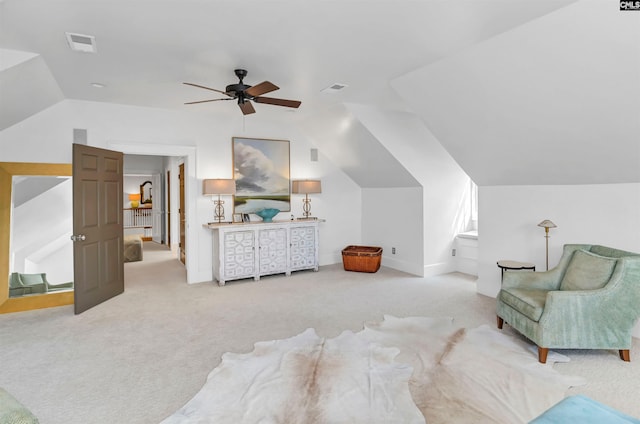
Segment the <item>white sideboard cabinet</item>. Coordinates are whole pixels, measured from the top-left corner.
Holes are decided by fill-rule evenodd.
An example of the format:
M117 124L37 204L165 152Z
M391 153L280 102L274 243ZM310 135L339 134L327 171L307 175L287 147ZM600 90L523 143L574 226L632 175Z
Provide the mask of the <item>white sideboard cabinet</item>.
M269 223L236 223L232 224L224 223L219 224L215 223L206 225L213 233L213 275L221 287L228 281L247 278L253 278L257 281L261 276L282 273L288 275L293 271L308 269L318 270L319 231L318 224L324 220L296 220L294 221L276 221Z

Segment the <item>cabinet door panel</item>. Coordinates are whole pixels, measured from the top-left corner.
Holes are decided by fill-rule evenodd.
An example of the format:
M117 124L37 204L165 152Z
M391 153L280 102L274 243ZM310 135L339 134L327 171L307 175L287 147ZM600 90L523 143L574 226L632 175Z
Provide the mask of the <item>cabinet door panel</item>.
M234 231L225 233L224 240L224 269L225 279L239 278L253 276L255 272L255 243L253 231Z
M275 228L269 229L259 230L259 270L261 275L286 272L287 270L287 233L285 228Z
M311 227L297 227L291 228L291 270L306 268L312 268L316 266L316 249L315 228L310 226Z

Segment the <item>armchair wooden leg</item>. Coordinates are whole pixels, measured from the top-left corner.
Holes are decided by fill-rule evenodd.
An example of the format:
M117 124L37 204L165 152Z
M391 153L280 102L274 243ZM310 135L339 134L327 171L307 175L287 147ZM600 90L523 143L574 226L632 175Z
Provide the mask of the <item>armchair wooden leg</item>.
M503 327L504 319L499 316L497 316L497 327L498 329L502 329Z
M548 351L549 350L548 348L538 347L538 358L540 363L545 364L547 359Z
M623 361L630 362L630 350L626 349L627 350L620 349L619 352L620 357Z

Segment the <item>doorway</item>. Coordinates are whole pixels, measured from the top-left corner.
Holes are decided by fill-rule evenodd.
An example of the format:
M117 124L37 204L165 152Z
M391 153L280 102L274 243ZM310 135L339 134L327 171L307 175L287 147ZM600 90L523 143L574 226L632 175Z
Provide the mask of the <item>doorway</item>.
M184 165L184 189L185 203L184 207L185 219L185 238L184 242L185 252L195 252L198 238L197 234L198 228L187 224L196 221L196 212L195 201L197 197L196 171L196 147L192 146L111 142L110 142L108 145L110 149L122 151L125 155L145 155L162 156L173 162L170 168L173 179L171 186L172 208L170 222L166 224L172 226L172 249L177 248L178 222L178 184L177 180L178 166L181 161ZM187 283L200 282L197 266L197 257L193 255L186 255L184 265L187 272ZM162 170L161 174L166 173Z

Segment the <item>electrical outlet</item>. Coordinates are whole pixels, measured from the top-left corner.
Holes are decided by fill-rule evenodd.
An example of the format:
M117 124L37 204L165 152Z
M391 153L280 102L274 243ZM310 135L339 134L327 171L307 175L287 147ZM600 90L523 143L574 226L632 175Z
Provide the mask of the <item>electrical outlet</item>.
M392 254L396 254L396 248L394 247L392 247Z
M456 249L454 249L456 248L452 249L452 256L456 256Z

